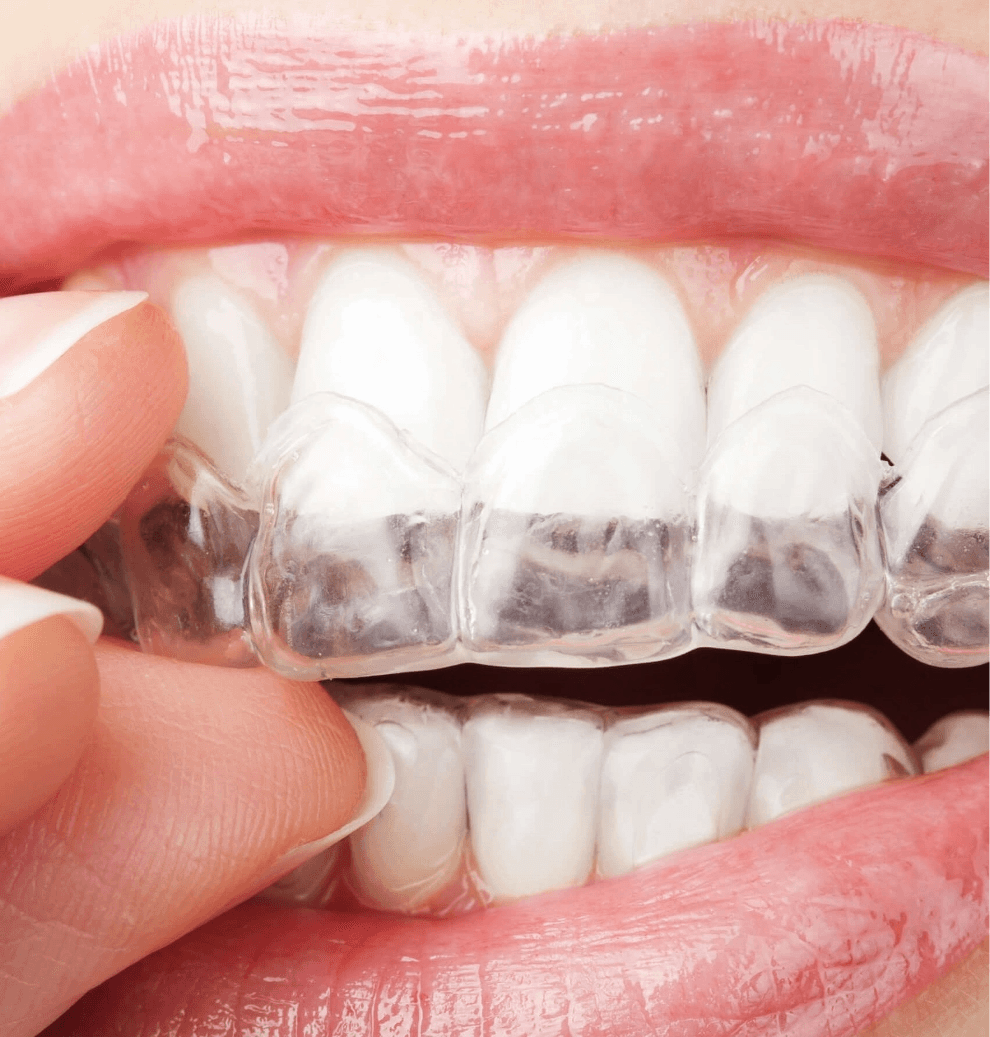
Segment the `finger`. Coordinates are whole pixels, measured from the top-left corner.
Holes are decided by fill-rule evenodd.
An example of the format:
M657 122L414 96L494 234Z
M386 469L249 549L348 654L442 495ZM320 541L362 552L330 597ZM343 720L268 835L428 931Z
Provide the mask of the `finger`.
M77 764L86 746L97 712L99 680L92 648L101 627L100 612L91 606L41 589L0 578L0 834L31 815L55 794Z
M96 648L102 695L93 735L74 773L47 805L0 839L0 860L19 862L0 870L0 928L6 945L24 949L0 969L0 999L10 1037L35 1034L89 988L261 888L287 868L279 863L292 851L337 830L352 817L364 789L365 760L353 729L320 685L287 681L266 670L224 670L144 655L105 639Z
M0 573L29 580L80 544L114 512L175 425L185 397L187 376L182 343L163 312L145 302L142 292L56 292L0 299L0 441L4 449L0 470Z

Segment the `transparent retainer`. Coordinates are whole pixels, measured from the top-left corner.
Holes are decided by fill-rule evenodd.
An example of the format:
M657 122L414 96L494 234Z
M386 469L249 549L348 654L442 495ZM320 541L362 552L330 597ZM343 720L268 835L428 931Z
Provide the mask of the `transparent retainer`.
M388 671L399 672L433 666L452 653L456 643L451 604L451 581L461 493L460 479L443 461L412 441L374 408L346 397L323 393L308 397L285 412L273 426L248 476L249 488L262 503L263 522L248 559L247 572L251 629L259 656L271 668L300 679L360 676Z
M140 644L148 652L227 666L263 662L282 674L307 679L429 669L472 659L498 665L596 666L666 658L703 644L779 654L811 654L855 638L880 606L885 590L876 501L884 467L846 409L830 397L804 387L778 394L734 423L712 445L701 468L697 503L691 491L692 475L669 450L647 403L605 386L567 386L537 397L481 440L463 480L369 405L328 393L304 399L276 420L241 489L222 476L198 449L180 438L170 442L130 495L119 516L120 545ZM986 390L932 418L884 490L882 505L888 558L887 599L876 620L896 644L931 665L969 666L987 659Z
M119 517L121 553L131 595L136 633L143 650L185 660L233 666L249 666L257 663L245 622L243 583L244 562L258 527L258 512L239 489L231 485L195 446L178 437L167 444L126 500Z
M781 655L809 654L836 647L853 639L868 623L883 596L883 571L876 503L884 466L850 412L834 398L802 385L773 396L730 425L712 444L701 467L698 494L698 525L692 576L692 596L699 643Z
M638 662L678 654L690 648L690 597L691 504L688 486L669 454L655 414L644 401L627 393L597 384L553 388L530 401L482 438L467 469L455 583L461 640L473 659L498 665L577 666Z
M875 619L886 635L906 653L926 664L950 668L976 665L988 660L988 539L988 513L990 506L987 471L990 464L988 389L984 388L939 412L920 429L897 467L898 478L885 488L880 507L887 560L886 597Z

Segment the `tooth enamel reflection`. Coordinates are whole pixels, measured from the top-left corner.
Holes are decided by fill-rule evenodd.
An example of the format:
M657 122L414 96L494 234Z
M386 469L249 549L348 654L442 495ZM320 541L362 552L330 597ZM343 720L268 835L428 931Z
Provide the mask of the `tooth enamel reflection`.
M639 396L656 411L656 420L671 443L671 451L689 470L699 464L704 444L705 412L702 369L692 333L680 301L668 283L649 267L617 253L585 252L554 269L542 279L515 314L501 339L485 423L487 432L541 393L562 385L601 384Z
M242 567L258 527L258 515L244 495L225 480L193 445L180 440L170 441L124 502L120 520L122 557L133 599L136 628L143 651L192 661L226 665L255 665L255 661L245 623Z
M312 298L306 316L292 398L294 403L315 392L331 392L370 404L428 449L462 471L482 430L488 378L480 360L413 265L386 248L352 249L330 262Z
M172 298L171 313L185 345L189 369L189 391L176 431L200 448L222 472L235 481L241 481L248 466L260 446L272 421L288 406L293 376L292 363L256 314L220 278L213 275L192 276L179 284Z
M990 585L988 560L990 497L990 391L984 388L938 413L923 426L897 468L900 477L881 498L881 515L887 555L887 592L883 607L876 615L877 624L903 651L925 663L945 667L978 665L988 659L988 610Z
M451 621L450 585L461 492L458 477L436 456L426 454L377 411L357 401L326 393L307 397L276 421L247 478L252 489L261 485L265 518L249 559L251 625L257 650L267 665L287 675L308 679L417 669L449 652L455 639Z
M924 773L930 773L950 767L974 758L990 750L990 720L986 712L960 711L943 717L929 728L915 744L914 749L920 759Z
M913 752L893 726L879 713L860 704L851 702L820 701L803 703L760 715L753 720L759 732L759 742L746 822L748 828L756 827L788 813L891 778L917 774L919 769Z
M618 719L606 732L599 807L597 869L603 877L619 876L677 850L725 838L743 830L756 752L756 733L745 717L730 708L713 704L684 703Z
M494 900L519 898L551 890L581 885L589 878L594 861L596 814L603 737L600 719L595 713L518 696L494 695L478 702L462 730L469 820L474 859L482 881Z
M692 593L697 627L715 644L801 654L838 646L855 637L866 625L883 597L883 574L876 518L876 500L882 464L849 410L832 398L802 386L771 397L728 427L710 449L701 472L698 495L699 520L692 578Z
M990 380L990 288L984 283L967 288L949 299L915 337L908 349L884 376L882 387L884 419L884 453L897 464L903 459L913 438L930 418L956 401L987 385Z
M681 476L682 459L672 458L653 409L636 396L600 385L558 387L534 399L483 438L466 473L456 582L462 642L479 658L499 664L576 666L657 658L688 647L690 618L688 555L690 547L690 496Z
M871 310L859 291L846 281L833 276L811 275L788 280L766 291L754 304L721 355L708 383L708 441L710 445L730 424L767 399L790 388L803 385L833 397L849 409L879 454L883 429L879 383L876 332Z
M466 799L460 724L448 711L421 698L414 699L400 689L385 686L379 695L374 687L361 689L346 705L376 728L392 753L396 776L394 793L382 812L350 837L352 877L362 902L386 910L413 912L451 880L458 871L467 828Z

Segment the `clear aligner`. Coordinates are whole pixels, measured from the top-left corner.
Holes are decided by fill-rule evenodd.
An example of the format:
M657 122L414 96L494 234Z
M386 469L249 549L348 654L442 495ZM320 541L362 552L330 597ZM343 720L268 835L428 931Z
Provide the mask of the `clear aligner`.
M696 479L670 452L647 403L631 393L599 385L569 385L539 394L481 438L463 477L370 405L328 392L305 397L274 422L241 487L224 478L194 446L173 440L131 494L120 516L121 545L139 640L148 651L219 664L247 665L258 659L285 675L305 679L410 671L474 660L500 665L595 666L666 658L702 644L781 654L809 654L841 645L858 634L887 598L876 619L893 640L915 657L939 666L973 665L987 657L987 390L949 407L925 426L897 470L886 469L859 425L839 401L802 385L775 395L733 422L711 445ZM886 575L877 518L881 481Z
M989 391L985 388L950 405L927 421L914 438L897 468L898 477L886 488L881 501L881 514L887 559L886 598L875 618L888 637L906 653L923 662L944 667L970 666L988 660L988 541L990 449L987 432L990 422Z

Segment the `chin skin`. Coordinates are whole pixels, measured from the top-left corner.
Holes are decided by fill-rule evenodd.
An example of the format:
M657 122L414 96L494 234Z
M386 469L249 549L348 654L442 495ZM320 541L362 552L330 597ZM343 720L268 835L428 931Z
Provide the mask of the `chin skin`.
M646 25L698 20L835 18L887 24L911 29L981 55L987 54L988 8L982 0L933 5L929 0L810 0L774 3L757 0L672 0L668 4L653 0L553 0L535 3L530 0L457 0L337 0L330 15L325 0L278 0L265 6L265 14L288 18L299 16L315 24L344 28L389 27L437 31L505 29L534 33ZM0 0L0 101L0 112L84 47L156 19L183 14L226 12L251 9L244 3L195 0L61 0L43 5ZM984 1037L988 1028L988 946L986 941L952 972L864 1033L873 1037Z

